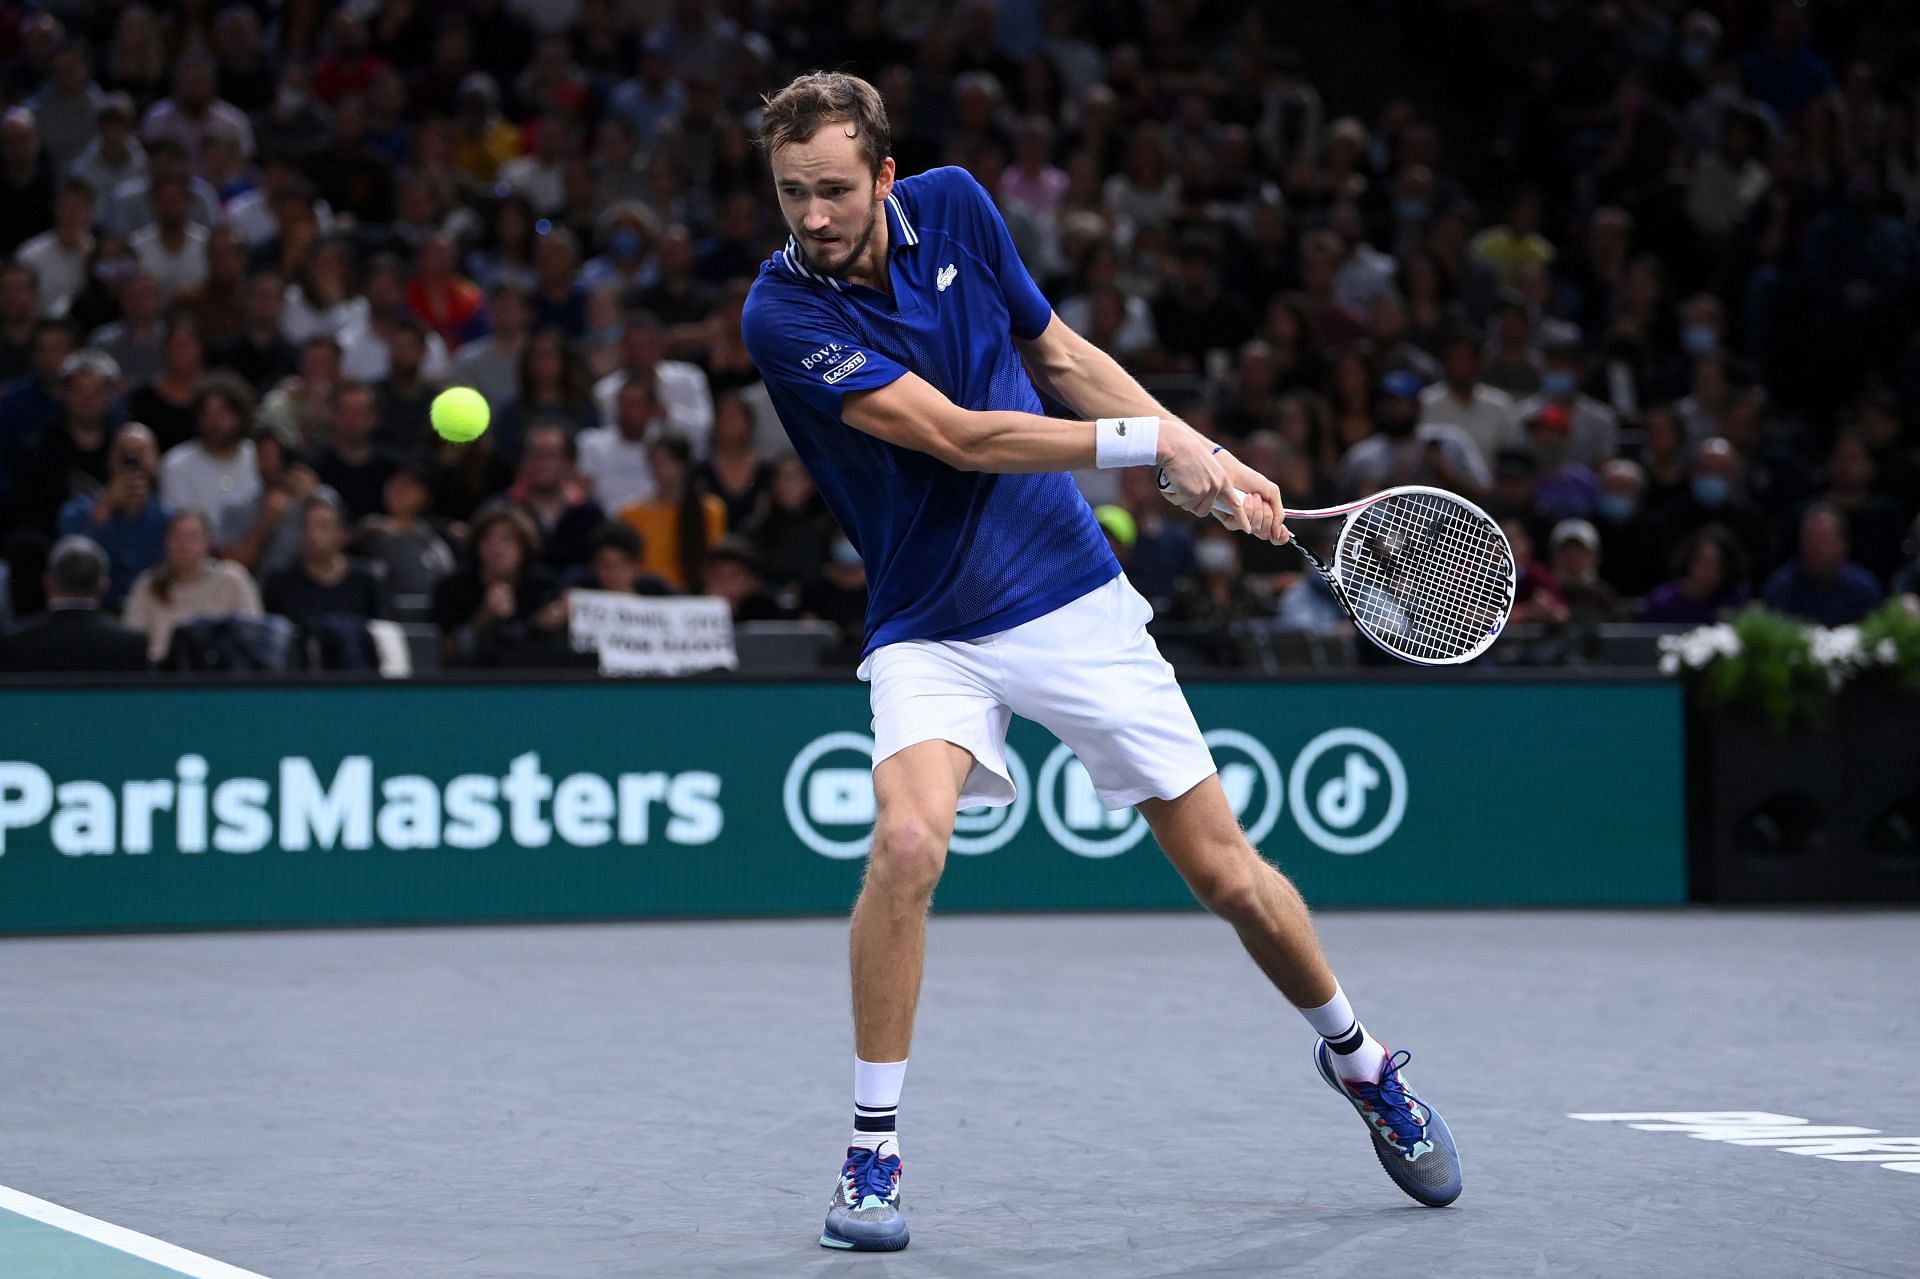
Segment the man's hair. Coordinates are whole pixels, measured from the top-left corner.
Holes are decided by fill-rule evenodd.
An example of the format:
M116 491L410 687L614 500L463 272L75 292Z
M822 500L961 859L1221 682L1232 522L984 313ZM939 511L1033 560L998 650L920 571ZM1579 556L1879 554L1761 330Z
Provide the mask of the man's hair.
M884 160L890 155L891 133L884 102L874 86L859 77L837 72L814 72L800 76L770 97L766 97L758 143L767 156L789 143L804 143L826 124L848 125L867 160L871 175L877 178Z
M217 369L206 375L196 400L196 414L200 405L211 399L221 399L238 419L243 432L251 429L256 406L256 399L252 388L244 379L228 370Z
M606 523L590 537L588 544L589 560L605 549L614 549L637 560L643 557L644 541L639 533L629 525L616 520Z
M49 586L61 595L71 597L91 597L97 594L108 573L107 556L99 545L83 535L74 534L63 537L54 545L48 559L46 572Z

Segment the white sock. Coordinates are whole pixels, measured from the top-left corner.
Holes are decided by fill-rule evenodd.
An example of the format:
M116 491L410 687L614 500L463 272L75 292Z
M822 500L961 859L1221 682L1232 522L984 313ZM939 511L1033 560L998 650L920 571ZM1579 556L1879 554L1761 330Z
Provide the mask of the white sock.
M1341 1080L1349 1082L1377 1082L1387 1055L1384 1047L1368 1033L1358 1021L1345 994L1337 984L1333 999L1318 1007L1298 1010L1328 1044L1334 1070Z
M907 1060L887 1063L866 1062L856 1056L854 1075L854 1132L849 1144L880 1151L884 1143L892 1143L894 1148L884 1153L898 1154L897 1113L907 1065Z

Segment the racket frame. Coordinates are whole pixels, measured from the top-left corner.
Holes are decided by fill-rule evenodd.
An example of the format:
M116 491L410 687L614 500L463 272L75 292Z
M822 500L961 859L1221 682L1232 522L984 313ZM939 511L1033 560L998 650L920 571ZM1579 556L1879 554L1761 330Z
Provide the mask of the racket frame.
M1357 631L1377 647L1399 660L1422 666L1462 665L1486 652L1504 629L1517 598L1518 566L1503 529L1476 504L1458 494L1432 486L1412 485L1390 488L1355 501L1329 507L1287 511L1285 520L1344 518L1335 551L1333 566L1296 537L1289 540L1324 581ZM1374 635L1371 628L1360 619L1335 566L1355 526L1356 517L1369 508L1392 497L1417 495L1441 498L1465 507L1491 529L1505 550L1510 572L1506 609L1478 644L1460 656L1444 658L1419 657L1398 651ZM1217 498L1213 509L1224 514L1233 514L1233 505ZM1164 495L1172 490L1164 472L1160 470L1156 482Z

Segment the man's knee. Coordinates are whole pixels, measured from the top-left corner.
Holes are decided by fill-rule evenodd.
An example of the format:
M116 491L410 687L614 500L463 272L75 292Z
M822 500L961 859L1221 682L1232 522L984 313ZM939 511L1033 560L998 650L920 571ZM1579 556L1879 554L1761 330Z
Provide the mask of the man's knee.
M1219 854L1208 858L1188 876L1189 886L1200 903L1217 916L1236 924L1257 919L1261 915L1267 886L1274 873L1243 841L1238 847L1221 849Z
M930 899L944 868L949 832L945 826L911 811L884 814L876 824L867 866L867 883L894 896L907 899Z

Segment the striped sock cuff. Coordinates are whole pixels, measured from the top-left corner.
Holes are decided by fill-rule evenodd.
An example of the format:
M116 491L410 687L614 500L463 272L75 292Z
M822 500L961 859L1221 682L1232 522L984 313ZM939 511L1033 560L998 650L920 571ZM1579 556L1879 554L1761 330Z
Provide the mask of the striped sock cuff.
M897 1107L866 1107L856 1104L854 1110L854 1130L858 1133L888 1133L896 1131L897 1115Z
M1341 1035L1324 1037L1331 1051L1337 1054L1346 1055L1358 1050L1365 1042L1366 1034L1360 1023L1355 1019Z

